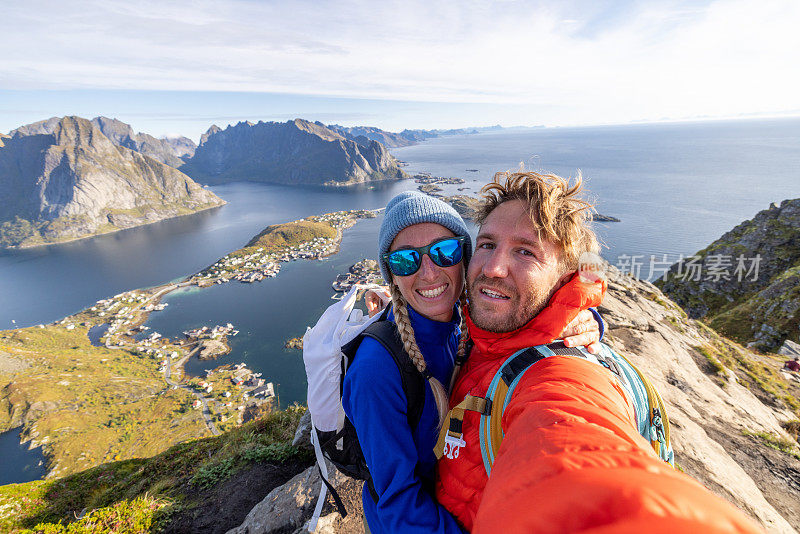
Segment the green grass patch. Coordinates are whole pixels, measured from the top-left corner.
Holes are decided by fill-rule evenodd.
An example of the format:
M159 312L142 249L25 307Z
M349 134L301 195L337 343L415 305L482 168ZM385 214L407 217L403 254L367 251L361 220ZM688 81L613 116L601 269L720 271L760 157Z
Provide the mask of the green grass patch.
M144 534L152 531L158 511L168 506L170 501L162 499L155 499L146 495L130 501L123 501L117 502L110 506L93 510L72 523L41 523L36 525L31 529L22 529L20 534L97 534L113 532L136 534Z
M334 238L337 234L336 230L327 223L307 220L301 220L292 222L269 226L250 241L246 247L262 247L269 252L300 245L316 238Z
M205 490L213 487L249 464L257 462L274 462L297 461L312 465L312 454L291 446L295 429L306 408L295 406L244 425L219 436L180 443L151 458L126 460L106 464L59 479L4 486L0 486L0 532L34 528L46 532L96 532L89 530L57 530L61 528L84 528L76 518L83 511L99 511L103 514L119 514L120 520L133 521L137 525L156 525L176 509L191 505L186 494L187 488Z
M30 366L14 375L0 375L0 432L24 424L25 434L35 429L39 441L46 440L43 451L57 469L56 475L67 475L110 461L154 455L179 442L209 435L200 413L186 408L194 398L185 390L168 388L157 368L157 361L125 351L92 346L88 340L86 327L78 325L71 331L60 325L0 332L0 351L25 361Z
M725 370L725 366L717 358L718 352L709 345L702 345L694 347L705 359L708 363L713 373L715 374L724 376Z
M757 438L760 442L769 447L800 460L800 450L798 450L797 444L792 441L768 432L758 431L760 432L751 432L743 429L742 434L746 436Z

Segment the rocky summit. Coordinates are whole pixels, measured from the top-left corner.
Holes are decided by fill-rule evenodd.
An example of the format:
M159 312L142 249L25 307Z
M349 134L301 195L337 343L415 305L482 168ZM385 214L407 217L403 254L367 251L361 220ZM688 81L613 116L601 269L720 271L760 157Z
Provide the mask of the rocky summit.
M694 256L672 266L663 281L657 282L664 292L686 309L691 318L705 318L709 325L731 338L761 350L776 352L786 340L800 341L800 199L784 201L758 213L755 217L740 224Z
M380 142L368 140L358 143L319 123L296 119L285 123L267 122L242 122L222 130L214 125L203 136L194 156L180 169L196 180L206 183L218 184L234 181L247 181L296 185L347 185L375 180L404 178L405 174L399 168L396 161Z
M184 164L182 157L191 157L196 147L193 141L184 137L164 139L157 139L145 133L135 133L131 126L119 120L100 116L90 120L114 144L136 151L166 164L177 168ZM48 134L54 133L62 119L57 116L49 119L23 126L10 132L11 136L18 134L23 135Z
M65 117L28 125L13 131L0 150L0 247L32 246L76 239L149 223L222 205L224 201L177 170L151 157L120 145L104 134L98 123L77 117Z
M327 125L328 128L335 131L343 136L358 142L362 142L372 140L377 141L388 148L402 147L411 145L416 143L412 139L408 139L397 133L390 132L374 127L361 126L351 127L346 127L338 125Z

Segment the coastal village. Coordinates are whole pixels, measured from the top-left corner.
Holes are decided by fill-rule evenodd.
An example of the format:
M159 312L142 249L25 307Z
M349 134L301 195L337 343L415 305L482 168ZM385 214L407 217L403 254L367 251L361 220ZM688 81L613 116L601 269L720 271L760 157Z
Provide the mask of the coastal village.
M162 301L163 297L173 291L194 286L201 288L236 280L247 284L278 275L282 263L297 260L320 260L337 252L344 230L354 225L359 219L376 217L376 212L369 210L347 210L311 217L290 223L304 228L304 224L315 230L328 228L326 235L302 234L271 242L269 232L254 239L250 244L225 256L210 266L180 282L150 288L127 291L98 301L90 307L53 324L68 331L86 328L92 346L122 351L150 364L163 377L168 389L183 389L195 396L190 408L200 411L211 433L215 434L259 416L278 406L277 392L274 384L240 363L206 370L204 377L184 375L184 364L191 358L214 359L231 351L230 339L239 333L233 324L205 325L188 329L172 339L145 326L151 313L165 310L170 303ZM341 288L348 287L355 283L382 283L376 261L365 259L351 266L349 272L340 277ZM276 225L277 231L282 231L284 225Z
M336 231L334 237L314 237L308 240L299 242L288 242L285 246L271 250L265 246L247 246L225 256L209 267L188 279L189 283L202 287L224 283L233 280L249 283L263 280L267 277L274 277L280 272L280 263L298 260L320 260L337 252L341 239L342 231L353 226L359 219L376 217L375 211L370 210L349 210L309 217L298 222L308 221L315 223L324 223Z
M332 283L332 288L338 293L348 292L354 285L362 285L375 284L382 285L386 283L382 278L377 261L370 259L363 259L350 267L347 273L339 274Z
M434 184L441 185L464 184L466 180L455 177L446 178L444 177L434 176L430 173L426 172L421 172L413 176L415 183L422 184Z

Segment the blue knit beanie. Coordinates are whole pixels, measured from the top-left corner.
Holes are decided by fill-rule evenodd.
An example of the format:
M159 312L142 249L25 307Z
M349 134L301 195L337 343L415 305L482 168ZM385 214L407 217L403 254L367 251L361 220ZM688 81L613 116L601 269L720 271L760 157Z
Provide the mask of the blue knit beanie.
M463 261L466 268L472 253L472 243L465 223L461 216L448 204L440 200L420 192L412 191L407 191L397 195L389 201L386 207L384 217L379 234L379 244L378 259L382 275L387 282L391 281L391 275L387 264L382 258L383 254L389 251L391 244L400 231L410 226L421 223L436 223L448 229L457 236L466 236L463 246Z

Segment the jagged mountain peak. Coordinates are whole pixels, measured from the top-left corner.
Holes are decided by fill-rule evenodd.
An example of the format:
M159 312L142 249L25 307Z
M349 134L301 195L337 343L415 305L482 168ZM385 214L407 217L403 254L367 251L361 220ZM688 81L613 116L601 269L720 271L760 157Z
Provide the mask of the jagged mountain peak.
M106 135L110 137L110 134L115 134L121 136L133 137L136 135L132 127L128 124L114 118L110 118L102 116L99 116L92 119L92 123L98 126Z
M379 143L366 145L360 144L321 124L297 118L283 122L239 123L222 130L214 126L204 134L196 154L180 169L199 180L214 184L242 180L260 182L302 185L343 185L380 179L399 178L405 176L384 146Z
M73 123L80 123L84 131L88 127L83 123L89 123L95 127L115 145L127 148L141 153L176 168L184 164L180 156L185 155L191 156L195 149L193 142L184 143L179 147L174 147L171 143L144 133L135 133L130 125L117 119L100 116L90 120L76 116L67 116L63 117L55 117L23 126L11 132L12 136L23 136L47 134L54 134L59 125L63 126Z
M95 122L73 115L35 123L19 128L0 151L0 246L31 246L75 239L148 223L220 205L224 202L173 167L145 154L150 148L150 136L145 137L139 151L125 147L109 138L101 130L101 125L118 127L123 123ZM130 138L131 143L140 142Z

